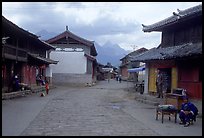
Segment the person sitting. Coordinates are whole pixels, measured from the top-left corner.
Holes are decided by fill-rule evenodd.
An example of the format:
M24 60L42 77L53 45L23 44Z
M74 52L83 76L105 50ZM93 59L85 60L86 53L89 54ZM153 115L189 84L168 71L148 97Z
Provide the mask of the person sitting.
M15 75L13 78L13 91L19 91L20 89L20 87L19 82L20 84L19 80L18 75Z
M198 114L198 110L197 108L193 103L189 102L184 102L181 107L180 114L179 112L179 117L181 121L180 124L184 124L184 127L187 127L191 124L189 123L193 123L193 121L196 121L196 117Z

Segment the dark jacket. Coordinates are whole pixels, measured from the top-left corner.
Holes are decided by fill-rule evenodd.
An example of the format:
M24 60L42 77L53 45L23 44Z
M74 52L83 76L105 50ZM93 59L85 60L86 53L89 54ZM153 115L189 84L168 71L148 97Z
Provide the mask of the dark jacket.
M192 103L190 102L186 102L188 103L183 103L181 109L182 110L187 111L191 111L195 114L193 115L198 115L198 110L196 106Z

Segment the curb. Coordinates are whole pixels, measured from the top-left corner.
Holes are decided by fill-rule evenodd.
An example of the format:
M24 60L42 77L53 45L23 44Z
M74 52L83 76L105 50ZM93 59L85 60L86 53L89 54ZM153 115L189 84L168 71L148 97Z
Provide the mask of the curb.
M139 99L135 99L138 101L142 103L149 104L149 105L158 106L160 103L148 100Z
M23 97L31 93L31 90L23 90L25 91L20 91L8 93L2 93L2 100L6 100L15 98L19 97Z

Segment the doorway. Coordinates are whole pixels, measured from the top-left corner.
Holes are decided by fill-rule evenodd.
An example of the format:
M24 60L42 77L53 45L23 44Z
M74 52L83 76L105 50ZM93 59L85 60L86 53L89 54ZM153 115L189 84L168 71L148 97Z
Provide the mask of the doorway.
M164 83L163 88L166 92L167 93L171 93L171 77L172 79L171 72L171 68L162 68L158 70L161 70L161 72L164 77L163 76L164 80Z

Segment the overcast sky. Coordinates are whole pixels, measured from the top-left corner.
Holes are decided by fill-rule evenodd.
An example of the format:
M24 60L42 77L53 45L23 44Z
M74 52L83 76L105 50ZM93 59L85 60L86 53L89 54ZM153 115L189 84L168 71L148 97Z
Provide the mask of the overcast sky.
M119 44L123 48L127 50L132 50L134 45L138 48L144 47L150 49L148 48L156 47L160 44L161 38L161 33L159 32L143 33L141 24L150 25L171 16L173 12L177 12L177 9L184 10L191 7L201 4L203 2L126 2L128 3L122 2L77 2L27 2L2 2L2 15L20 27L34 34L44 29L45 30L59 34L65 31L65 25L69 26L69 30L75 34L88 40L95 41L101 45L108 41Z

